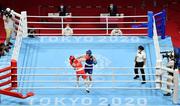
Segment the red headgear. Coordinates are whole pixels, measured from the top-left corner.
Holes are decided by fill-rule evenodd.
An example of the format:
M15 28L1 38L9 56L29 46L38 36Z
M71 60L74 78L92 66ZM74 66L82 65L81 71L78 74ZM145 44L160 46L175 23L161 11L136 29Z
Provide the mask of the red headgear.
M71 61L75 59L75 57L74 56L70 56L69 59Z
M71 65L72 63L75 58L74 56L70 56L69 58L70 62Z

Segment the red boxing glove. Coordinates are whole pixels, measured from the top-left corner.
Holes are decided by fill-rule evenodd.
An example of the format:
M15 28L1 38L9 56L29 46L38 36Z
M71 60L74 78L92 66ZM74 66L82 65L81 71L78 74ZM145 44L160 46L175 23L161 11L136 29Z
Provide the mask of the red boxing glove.
M73 63L71 60L70 62L71 66Z
M86 60L90 59L90 56L87 55L85 56Z

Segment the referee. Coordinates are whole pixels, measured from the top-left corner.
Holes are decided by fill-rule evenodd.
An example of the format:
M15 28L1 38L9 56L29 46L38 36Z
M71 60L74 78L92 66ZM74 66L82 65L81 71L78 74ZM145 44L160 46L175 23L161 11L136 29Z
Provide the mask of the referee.
M135 67L134 71L135 75L134 79L135 79L139 78L138 69L139 68L141 72L142 76L142 80L144 80L140 83L145 84L146 83L145 80L145 74L144 69L146 62L146 54L144 50L144 47L143 46L139 46L138 49L137 56L136 54L135 61Z

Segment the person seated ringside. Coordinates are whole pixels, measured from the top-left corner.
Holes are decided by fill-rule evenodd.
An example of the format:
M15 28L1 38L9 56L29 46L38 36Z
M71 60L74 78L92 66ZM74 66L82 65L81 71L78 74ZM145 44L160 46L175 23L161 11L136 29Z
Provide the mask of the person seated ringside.
M28 29L28 35L29 33L28 37L31 38L35 38L35 35L33 34L36 34L36 30L34 29ZM31 28L34 28L32 25Z
M5 55L3 47L3 43L1 43L0 46L0 57Z
M66 9L67 11L66 6L62 5L61 4L58 8L59 16L66 16L66 11L67 13Z
M15 27L15 24L13 20L14 15L10 12L13 11L9 8L5 8L7 9L5 11L7 12L3 14L4 26L6 33L6 42L5 42L7 47L8 45L9 47L13 45L10 41L10 39ZM9 14L7 14L8 11Z
M62 31L62 35L67 36L72 36L73 34L73 30L68 23L66 26Z
M111 36L122 36L123 35L122 31L118 28L114 28L111 32Z
M166 66L167 68L174 69L175 65L175 58L174 54L172 54L170 55L168 60L169 60ZM167 72L169 77L167 79L167 83L174 83L173 80L172 78L171 80L171 77L174 78L174 73L170 72ZM171 93L169 92L167 92L163 95L166 96L171 96ZM168 90L171 90L171 86L167 84L167 86L166 86Z
M117 12L117 6L113 4L110 4L108 7L108 11L111 17L112 16L116 16Z
M7 46L6 47L4 43L0 43L0 57L3 56L5 56L5 52L8 53L10 48Z

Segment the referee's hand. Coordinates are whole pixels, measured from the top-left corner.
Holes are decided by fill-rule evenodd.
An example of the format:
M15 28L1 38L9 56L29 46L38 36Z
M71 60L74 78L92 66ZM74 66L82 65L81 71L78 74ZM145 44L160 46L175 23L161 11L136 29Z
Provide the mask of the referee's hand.
M142 67L145 68L145 65Z

